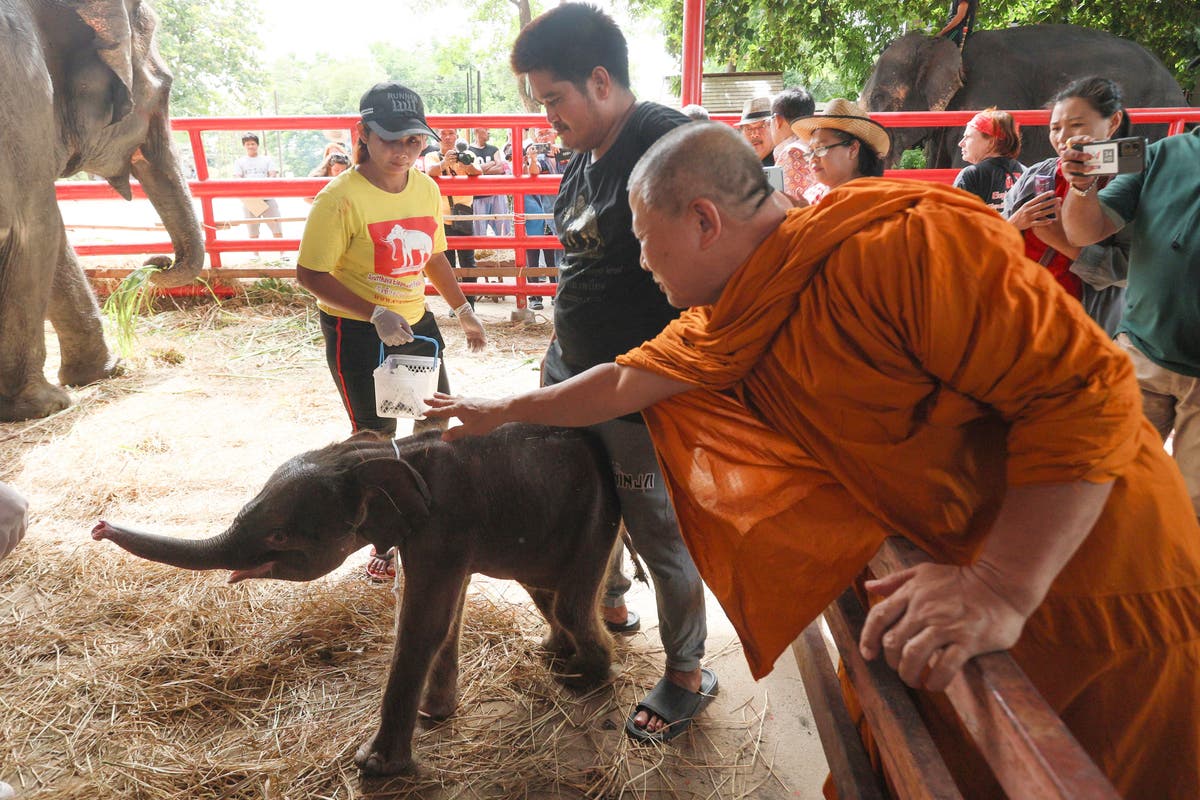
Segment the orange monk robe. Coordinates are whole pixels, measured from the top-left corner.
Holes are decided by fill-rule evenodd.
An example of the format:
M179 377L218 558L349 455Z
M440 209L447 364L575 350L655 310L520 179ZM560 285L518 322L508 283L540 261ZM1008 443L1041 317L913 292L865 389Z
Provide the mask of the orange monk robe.
M808 209L794 210L733 275L716 305L688 310L656 338L617 361L699 386L645 411L686 542L702 574L739 633L754 676L762 677L785 648L863 568L885 535L902 535L942 562L967 563L976 555L1009 485L1076 481L1114 482L1112 493L1093 531L1054 582L1046 599L1028 622L1013 655L1089 752L1127 797L1200 797L1200 532L1181 477L1144 416L1132 365L1042 267L1024 258L1021 238L1009 224L964 194L925 182L855 180Z

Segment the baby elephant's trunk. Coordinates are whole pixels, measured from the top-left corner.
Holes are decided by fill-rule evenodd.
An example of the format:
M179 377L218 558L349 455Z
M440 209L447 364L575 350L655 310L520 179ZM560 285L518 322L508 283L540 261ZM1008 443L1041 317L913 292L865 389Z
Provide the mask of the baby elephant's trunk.
M196 570L227 569L232 568L228 557L227 534L223 534L203 540L189 540L137 531L101 521L92 530L92 538L98 541L109 539L128 552L145 559L181 568Z

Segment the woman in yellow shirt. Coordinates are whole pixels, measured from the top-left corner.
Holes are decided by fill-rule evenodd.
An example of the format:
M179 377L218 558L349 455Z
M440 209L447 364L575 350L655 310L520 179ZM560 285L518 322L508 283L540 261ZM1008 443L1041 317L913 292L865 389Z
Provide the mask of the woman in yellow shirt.
M446 257L438 185L416 168L428 137L437 138L425 121L422 99L410 88L391 82L374 85L361 99L354 167L332 180L316 197L303 234L296 271L299 282L317 297L328 364L354 430L371 429L393 436L397 427L395 419L376 416L373 371L379 365L381 344L387 353L433 356L433 344L413 338L414 334L435 340L440 351L444 346L440 330L425 303L425 275L455 311L471 351L480 351L486 344L485 332L456 282ZM413 433L441 424L435 421L417 421ZM438 382L439 391L448 384L443 360Z

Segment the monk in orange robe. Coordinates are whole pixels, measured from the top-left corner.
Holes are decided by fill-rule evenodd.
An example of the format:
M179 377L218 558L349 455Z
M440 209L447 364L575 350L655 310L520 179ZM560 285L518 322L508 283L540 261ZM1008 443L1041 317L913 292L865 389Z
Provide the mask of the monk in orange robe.
M860 179L839 187L814 208L794 209L768 188L753 155L730 129L697 123L670 133L645 155L630 179L631 205L645 263L673 304L690 309L652 342L562 384L500 401L437 397L434 415L462 420L445 438L481 433L512 419L578 426L644 409L686 541L702 574L738 631L754 676L765 675L781 652L860 572L885 536L903 535L938 561L866 585L882 598L869 613L860 645L866 658L882 655L909 685L940 691L975 654L1007 648L1123 796L1200 798L1200 532L1181 476L1143 415L1132 364L1043 269L1024 257L1020 238L1004 221L950 189L920 182Z

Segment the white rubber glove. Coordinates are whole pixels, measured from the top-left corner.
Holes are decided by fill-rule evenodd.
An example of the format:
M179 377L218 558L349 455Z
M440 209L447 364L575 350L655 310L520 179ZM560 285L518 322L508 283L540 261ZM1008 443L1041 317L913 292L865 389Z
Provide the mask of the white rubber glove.
M458 320L466 338L468 347L471 352L480 352L486 347L486 336L481 322L468 302L453 310L455 315Z
M414 341L411 328L403 316L381 306L376 306L370 318L376 329L380 339L385 345L396 346Z
M6 484L0 482L0 560L8 555L17 545L25 535L27 526L27 502L17 491Z

